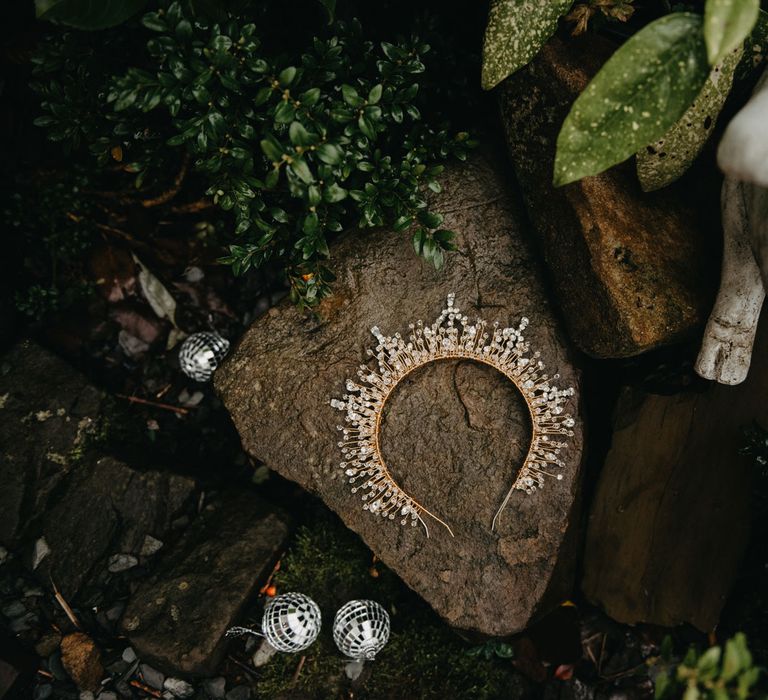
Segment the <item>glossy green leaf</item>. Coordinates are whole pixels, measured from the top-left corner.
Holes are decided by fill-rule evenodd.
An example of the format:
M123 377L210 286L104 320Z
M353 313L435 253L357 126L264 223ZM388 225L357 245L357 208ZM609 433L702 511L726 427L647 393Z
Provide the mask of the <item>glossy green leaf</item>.
M313 181L313 176L306 162L300 158L294 158L289 167L304 183L309 184Z
M260 144L263 151L268 158L273 162L277 162L281 160L283 153L282 148L277 140L270 136L270 137L261 140Z
M637 152L637 174L644 191L651 191L667 186L683 175L701 151L713 131L720 112L732 87L735 71L743 53L741 46L733 51L718 65L713 68L704 86L692 104L681 117L660 139Z
M557 27L558 20L570 7L574 0L492 0L484 38L481 82L483 89L490 90L511 74L528 63L538 52Z
M147 4L147 0L101 0L97 2L93 0L35 0L35 6L36 16L40 19L56 22L80 29L89 30L98 30L118 25L139 12Z
M340 148L333 144L329 143L324 143L317 147L316 152L319 159L329 165L336 165L342 161L343 154Z
M705 5L704 18L704 34L709 62L712 66L720 62L729 52L741 46L744 40L750 33L756 24L760 10L760 0L707 0Z
M558 135L554 172L554 185L563 185L600 172L626 159L644 146L657 140L678 120L698 95L709 73L703 37L701 16L690 13L675 13L663 17L649 24L623 44L605 64L574 103Z

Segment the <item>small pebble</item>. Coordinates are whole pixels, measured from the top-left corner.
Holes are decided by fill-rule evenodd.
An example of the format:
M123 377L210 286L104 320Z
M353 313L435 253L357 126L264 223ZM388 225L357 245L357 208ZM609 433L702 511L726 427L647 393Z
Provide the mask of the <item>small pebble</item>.
M127 680L120 679L116 681L115 685L115 689L119 696L128 700L134 700L135 696L132 688Z
M164 543L160 540L150 535L146 535L140 551L141 556L146 557L154 555L162 548Z
M165 676L159 671L146 664L141 664L139 668L142 676L146 684L158 690L162 690Z
M130 647L126 647L122 653L122 660L130 664L134 662L137 657L136 653L133 648L129 646Z
M116 692L110 691L101 691L97 697L98 700L118 700Z
M47 658L48 669L54 676L58 680L62 681L68 679L68 675L63 666L61 658L61 651L57 649Z
M91 691L83 691L79 693L79 700L94 700L95 697L93 692Z
M251 696L251 691L250 687L243 685L235 687L225 694L226 700L250 700Z
M225 697L226 678L222 677L216 677L218 678L206 679L203 684L206 693L214 700L219 700Z
M170 691L175 698L189 698L194 694L195 690L193 686L187 682L183 680L175 678L166 678L163 686L165 690Z
M130 569L134 567L138 564L138 560L135 556L128 554L116 554L109 557L108 567L108 571L112 573L119 573Z
M13 601L3 607L0 611L5 617L12 618L18 617L22 615L26 612L26 608L24 604L20 601Z
M37 616L32 613L28 613L22 616L12 619L8 625L8 629L15 634L24 631L29 630L38 620Z
M46 538L39 538L34 545L32 555L32 566L33 570L36 569L43 560L51 551L45 539Z
M125 603L120 602L106 610L105 615L106 619L111 622L114 622L120 619L125 609Z
M264 639L260 643L259 647L252 657L252 662L255 668L259 668L267 664L278 651Z
M53 692L53 686L49 684L45 684L36 686L33 692L33 700L46 700L52 696Z
M349 679L353 681L357 680L360 676L363 670L364 666L364 661L360 660L356 660L350 662L346 664L344 668L345 674Z
M56 632L48 632L39 639L35 645L35 650L38 655L44 658L49 657L52 653L58 649L61 639L61 635Z

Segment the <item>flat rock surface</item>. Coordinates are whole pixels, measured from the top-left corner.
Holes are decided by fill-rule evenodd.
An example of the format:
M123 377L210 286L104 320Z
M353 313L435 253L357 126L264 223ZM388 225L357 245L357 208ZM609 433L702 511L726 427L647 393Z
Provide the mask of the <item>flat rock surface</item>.
M544 490L531 496L515 491L502 517L499 533L491 532L491 521L518 471L530 439L527 409L514 388L494 370L465 361L446 361L419 369L402 382L386 406L382 431L382 453L399 485L452 526L456 539L432 522L429 540L421 529L381 520L362 510L359 494L354 496L340 467L337 426L344 417L327 402L344 394L345 379L353 377L375 342L369 328L377 324L385 334L406 333L411 321L433 322L444 306L448 292L455 292L457 305L469 315L516 325L524 314L532 320L526 336L552 372L560 371L562 385L578 386L578 378L545 295L540 269L523 228L523 217L505 190L508 174L478 155L467 164L448 168L432 209L445 214L445 226L457 232L459 251L449 256L443 270L436 271L414 255L407 236L384 231L346 235L332 250L336 281L333 294L318 309L323 321L300 312L286 301L256 321L215 377L215 383L250 454L322 498L379 556L453 626L495 635L516 633L567 589L574 550L570 543L583 444L580 422L565 456L564 480L548 482ZM579 414L576 396L565 410Z
M505 81L500 88L500 105L510 156L546 259L557 297L573 341L588 354L603 358L633 356L692 334L706 321L717 286L720 243L718 182L708 187L699 176L684 189L672 187L653 193L642 193L632 160L598 175L556 189L552 183L556 138L573 101L616 47L612 44L592 35L565 43L554 37L530 64Z
M31 341L24 340L14 347L0 359L0 482L0 544L13 545L33 528L47 508L56 491L66 479L78 451L101 413L103 395L68 364Z
M759 327L754 359L747 381L737 386L710 384L706 391L664 396L626 391L617 408L613 441L600 477L589 517L582 588L589 599L603 606L610 617L631 624L643 622L667 626L689 623L706 632L714 629L726 598L734 582L749 537L754 459L738 453L744 442L743 429L755 422L768 425L768 324L765 314Z
M207 675L214 673L224 653L226 641L224 635L263 578L268 575L285 542L289 530L288 519L252 493L227 494L206 507L170 552L161 558L153 575L142 583L131 599L121 623L139 657L163 669L183 673Z
M49 575L66 597L76 595L96 565L102 563L109 555L140 555L146 535L162 538L169 529L172 521L195 491L195 481L188 477L157 471L139 471L113 458L105 457L90 465L81 465L70 480L56 505L45 515L41 533L51 551L41 563L38 570L47 579Z

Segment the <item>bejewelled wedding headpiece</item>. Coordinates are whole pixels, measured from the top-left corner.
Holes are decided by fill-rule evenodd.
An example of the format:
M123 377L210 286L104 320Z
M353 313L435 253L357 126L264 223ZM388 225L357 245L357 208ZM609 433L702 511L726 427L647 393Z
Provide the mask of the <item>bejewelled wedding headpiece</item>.
M562 404L575 393L573 388L559 389L551 383L560 376L547 377L539 351L532 353L522 335L529 321L523 316L517 328L501 328L497 322L486 332L487 323L479 318L472 324L454 304L455 294L449 294L446 307L430 327L419 321L408 326L412 333L407 341L398 333L388 338L375 326L370 330L379 342L374 350L367 351L378 360L378 373L363 364L357 372L360 384L347 379L344 400L332 399L330 405L345 412L346 426L337 426L344 436L339 443L343 456L341 467L353 485L352 492L362 491L363 509L392 520L399 515L402 525L421 523L430 536L421 514L430 516L453 533L449 526L406 493L395 483L384 462L380 447L380 432L383 413L387 400L400 382L413 371L431 362L452 359L468 359L491 366L508 378L521 393L529 410L532 429L531 444L519 473L493 519L492 530L515 489L531 494L544 485L545 476L561 480L563 475L554 471L565 466L558 453L568 444L556 438L573 435L574 418L564 412Z

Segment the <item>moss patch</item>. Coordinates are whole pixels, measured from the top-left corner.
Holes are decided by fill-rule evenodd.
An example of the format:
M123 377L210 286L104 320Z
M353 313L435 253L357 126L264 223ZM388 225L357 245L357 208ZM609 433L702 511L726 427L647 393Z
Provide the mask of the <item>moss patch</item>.
M346 697L365 698L431 698L435 697L488 698L521 698L531 694L530 687L507 659L478 657L469 654L477 645L463 640L439 619L426 604L380 563L375 562L369 549L331 513L319 507L312 511L307 523L299 528L274 580L278 592L301 591L316 600L324 616L320 638L308 651L306 660L297 679L292 679L300 659L297 655L279 654L266 666L257 670L258 678L254 684L257 697L305 697L328 698ZM353 683L344 676L345 661L333 643L331 630L334 611L351 598L371 598L383 604L390 614L392 625L390 641L374 662L367 664L359 680Z

